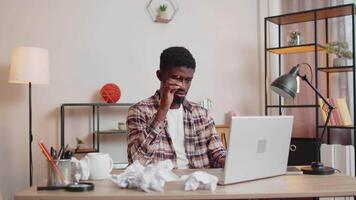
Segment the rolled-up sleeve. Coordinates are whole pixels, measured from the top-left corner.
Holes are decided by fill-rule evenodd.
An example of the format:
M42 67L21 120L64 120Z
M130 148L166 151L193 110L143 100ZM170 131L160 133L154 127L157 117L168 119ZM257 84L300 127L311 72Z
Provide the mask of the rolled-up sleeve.
M139 107L133 106L129 108L126 124L127 124L128 134L127 141L128 139L128 146L127 150L129 163L136 161L134 160L139 160L141 164L148 164L152 161L155 152L158 148L160 135L164 131L165 123L167 122L161 121L156 119L156 115L149 117L146 116L145 112L141 111Z
M214 121L213 120L209 115L207 118L208 122L206 128L208 133L210 133L208 136L208 143L209 159L212 167L216 168L223 167L222 165L223 164L219 162L220 159L226 157L226 151L224 147L220 137L216 130Z

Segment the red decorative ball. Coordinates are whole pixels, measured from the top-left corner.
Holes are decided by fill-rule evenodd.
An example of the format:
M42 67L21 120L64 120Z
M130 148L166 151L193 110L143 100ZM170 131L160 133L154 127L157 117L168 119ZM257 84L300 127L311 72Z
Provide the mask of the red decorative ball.
M107 103L115 103L120 99L121 95L121 91L119 87L115 84L113 83L110 83L106 84L101 88L100 93L102 97L105 101Z

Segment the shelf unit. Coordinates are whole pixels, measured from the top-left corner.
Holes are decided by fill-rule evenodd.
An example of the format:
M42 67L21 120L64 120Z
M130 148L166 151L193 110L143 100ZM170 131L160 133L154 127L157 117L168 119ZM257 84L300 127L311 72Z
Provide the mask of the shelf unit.
M346 4L344 5L317 9L275 16L266 17L264 23L265 55L265 78L264 76L265 84L265 115L268 115L269 110L278 108L279 115L282 115L282 108L311 108L315 107L315 120L316 124L315 129L316 134L323 128L323 124L319 124L319 109L318 98L315 94L315 99L314 104L304 105L283 105L281 97L278 98L278 105L274 104L269 104L268 99L268 88L270 84L268 78L268 53L278 54L278 76L282 75L282 71L281 60L282 56L288 56L288 54L298 54L310 52L314 52L314 75L315 79L313 84L318 90L319 86L318 83L319 73L325 73L326 75L325 82L326 80L326 97L330 98L330 77L331 73L352 73L352 87L353 102L349 103L353 105L353 124L356 124L355 118L356 108L355 102L356 100L355 67L355 32L354 28L355 18L355 4ZM318 43L318 31L324 31L325 35L325 43L328 43L328 32L329 28L328 26L330 18L343 17L346 16L351 16L352 36L352 44L351 49L353 53L352 65L348 66L335 67L329 65L329 56L325 51L325 45ZM307 22L312 22L314 26L314 41L311 43L294 46L282 46L281 38L282 26L300 23L304 23ZM267 27L270 23L278 27L278 47L268 47L267 40ZM354 135L353 145L356 145L355 126L328 126L328 134L331 129L350 129ZM320 66L318 60L318 52L325 52L326 56L326 66ZM324 19L325 27L319 27L317 22Z
M100 127L100 108L103 107L128 107L134 104L130 103L65 103L61 105L61 109L60 113L61 117L61 147L64 148L65 144L65 112L66 108L71 107L90 107L92 111L92 138L93 142L91 148L80 149L76 150L76 153L80 153L99 152L100 150L100 135L107 134L127 134L127 132L126 131L113 129L107 130L101 130Z

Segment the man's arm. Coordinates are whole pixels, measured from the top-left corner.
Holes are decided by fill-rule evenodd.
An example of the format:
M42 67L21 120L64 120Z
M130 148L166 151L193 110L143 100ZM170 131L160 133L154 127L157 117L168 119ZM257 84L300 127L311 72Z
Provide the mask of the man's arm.
M136 161L134 160L139 160L141 164L145 165L151 162L154 156L154 152L158 149L159 141L159 136L164 129L165 122L157 119L157 115L155 115L150 119L147 120L145 114L137 107L131 107L128 112L127 122L128 134L128 146L127 150L129 163Z
M209 157L211 164L212 162L212 167L217 168L223 168L225 164L226 151L221 141L221 139L218 133L217 133L213 119L209 116L208 117L208 124L207 129L210 129L207 131L211 133L208 139L208 143L209 155L211 155L210 159Z
M153 115L150 119L147 119L144 112L140 111L139 107L131 107L129 110L127 119L128 135L128 159L129 163L139 160L143 164L147 164L151 162L154 156L154 152L159 148L159 135L164 133L166 115L172 103L174 96L174 92L182 86L182 83L173 79L169 79L162 84L161 83L160 94L160 104L157 113Z

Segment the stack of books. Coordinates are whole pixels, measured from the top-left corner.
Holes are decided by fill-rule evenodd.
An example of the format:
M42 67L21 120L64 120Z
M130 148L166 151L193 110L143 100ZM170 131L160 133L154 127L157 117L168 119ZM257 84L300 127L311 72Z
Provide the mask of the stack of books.
M328 98L328 103L329 103L335 107L335 108L331 114L329 121L328 126L351 126L353 125L352 120L349 109L348 108L347 103L345 98ZM322 117L325 123L327 117L328 111L329 110L327 104L325 104L323 100L319 98L319 104L321 112Z

